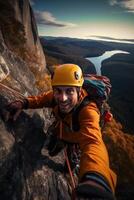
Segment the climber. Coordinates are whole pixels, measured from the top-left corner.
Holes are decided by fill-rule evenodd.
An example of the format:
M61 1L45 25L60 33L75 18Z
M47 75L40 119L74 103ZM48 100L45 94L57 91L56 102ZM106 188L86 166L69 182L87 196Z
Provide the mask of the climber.
M22 109L47 107L52 108L56 120L54 132L54 136L59 140L70 143L76 143L79 145L81 152L80 162L79 177L79 182L75 189L76 194L79 196L91 197L96 198L101 198L109 200L115 200L116 175L110 168L109 163L109 159L106 147L102 139L99 123L100 113L98 108L95 102L91 101L85 106L80 110L79 117L79 122L80 128L77 132L73 130L72 119L72 115L76 108L80 105L83 100L87 95L87 93L82 87L84 81L82 71L80 67L74 64L64 64L59 66L55 69L54 74L52 78L52 91L45 92L40 95L36 96L30 96L23 101L17 101L13 102L8 105L8 110L14 112L14 121ZM56 149L55 147L56 139L55 142L50 144L49 148L50 154Z

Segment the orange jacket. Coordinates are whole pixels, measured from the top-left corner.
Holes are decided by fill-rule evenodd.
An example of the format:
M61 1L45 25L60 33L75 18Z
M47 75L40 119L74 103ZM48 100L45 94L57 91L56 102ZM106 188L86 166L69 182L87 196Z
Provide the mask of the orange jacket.
M109 159L107 151L104 142L103 142L100 128L99 123L100 117L100 113L95 103L91 102L80 110L79 117L80 130L76 132L72 130L72 113L66 114L64 118L65 119L61 119L58 113L58 107L54 104L53 93L51 90L50 92L44 93L38 96L28 97L29 104L29 108L40 108L44 106L45 107L52 107L56 118L58 122L59 120L59 124L56 128L55 131L57 135L66 141L79 144L81 151L80 167L80 171L79 178L81 179L82 176L86 173L92 171L90 172L95 172L99 173L105 177L109 183L114 193L115 190L116 182L116 176L114 172L110 169L109 164ZM82 101L87 94L85 90L82 90L82 94L80 98L79 103Z

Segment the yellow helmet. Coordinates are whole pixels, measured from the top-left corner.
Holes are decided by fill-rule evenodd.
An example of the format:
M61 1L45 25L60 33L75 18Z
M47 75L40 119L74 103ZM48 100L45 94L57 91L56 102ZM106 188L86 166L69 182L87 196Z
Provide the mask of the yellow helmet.
M77 65L73 64L64 64L59 66L55 69L54 74L52 80L52 86L76 86L81 87L83 84L84 80L81 68Z

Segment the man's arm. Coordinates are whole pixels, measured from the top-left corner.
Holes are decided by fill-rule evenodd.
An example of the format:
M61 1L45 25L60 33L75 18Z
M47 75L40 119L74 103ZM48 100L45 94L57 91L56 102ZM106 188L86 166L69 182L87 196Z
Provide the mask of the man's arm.
M27 108L36 108L49 107L53 107L55 103L53 97L53 91L47 91L49 92L45 92L37 96L29 96L27 99Z

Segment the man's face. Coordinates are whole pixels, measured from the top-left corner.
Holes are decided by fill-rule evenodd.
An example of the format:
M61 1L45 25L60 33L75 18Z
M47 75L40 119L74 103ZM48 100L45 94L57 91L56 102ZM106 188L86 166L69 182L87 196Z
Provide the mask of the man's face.
M78 94L77 89L76 87L60 86L56 86L56 88L55 86L53 90L54 92L54 96L55 100L57 103L61 112L64 113L69 113L76 105L78 101Z

